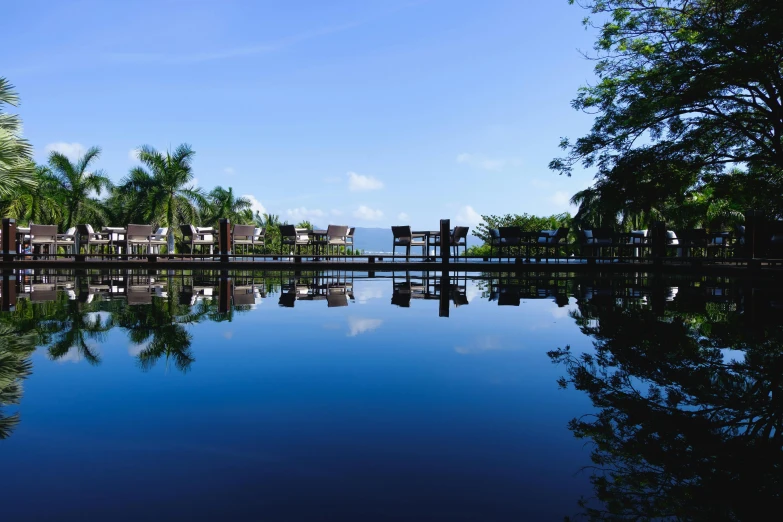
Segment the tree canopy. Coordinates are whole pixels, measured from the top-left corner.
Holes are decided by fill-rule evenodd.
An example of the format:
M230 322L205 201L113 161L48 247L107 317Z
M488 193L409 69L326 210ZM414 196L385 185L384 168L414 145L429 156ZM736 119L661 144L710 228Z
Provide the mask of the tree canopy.
M564 137L560 144L567 154L550 162L550 169L569 176L577 165L597 169L595 189L612 197L600 198L603 209L618 212L623 209L659 215L688 201L693 191L717 182L736 169L769 190L779 189L783 178L783 3L758 0L588 0L576 3L591 13L584 24L599 29L593 56L598 83L582 87L572 104L575 109L596 115L590 133L572 142ZM783 208L777 205L769 210L779 215Z

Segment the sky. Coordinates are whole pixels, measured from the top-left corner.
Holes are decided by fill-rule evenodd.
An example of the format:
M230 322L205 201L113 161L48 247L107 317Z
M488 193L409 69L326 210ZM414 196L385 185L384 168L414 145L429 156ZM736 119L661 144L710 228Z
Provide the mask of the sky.
M137 164L133 151L145 143L162 151L187 142L196 152L193 166L196 185L207 191L219 184L251 197L256 210L280 215L282 220L370 227L410 224L417 228L435 228L440 218L450 218L453 224L476 226L482 214L524 213L546 215L571 210L569 196L591 184L594 172L577 170L570 179L547 169L549 161L563 153L558 147L561 137L577 138L588 132L593 117L574 110L570 104L580 86L594 81L593 64L581 54L591 50L595 35L580 24L587 12L562 0L434 0L140 1L28 1L5 4L0 44L0 71L18 90L25 137L34 145L36 161L44 162L52 149L75 157L92 145L103 150L96 165L117 183Z

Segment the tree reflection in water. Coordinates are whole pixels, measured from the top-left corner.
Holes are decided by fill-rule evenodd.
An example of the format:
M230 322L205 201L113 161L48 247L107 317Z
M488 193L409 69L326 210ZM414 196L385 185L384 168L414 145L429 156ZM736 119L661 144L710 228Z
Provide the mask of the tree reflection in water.
M783 333L780 310L774 311L769 298L749 290L733 304L704 302L695 313L692 300L684 311L677 307L688 300L673 300L666 311L656 313L648 306L631 306L615 299L579 300L579 311L572 314L584 333L594 338L594 353L575 354L569 347L548 352L553 362L564 365L567 375L559 382L563 388L572 387L587 394L598 411L570 421L569 427L576 437L592 442L591 478L596 499L582 499L580 517L595 520L762 520L783 508L783 452L781 384L783 377Z
M35 349L35 334L29 331L23 331L11 324L4 322L0 323L0 440L8 437L13 429L19 421L18 411L10 414L6 411L8 406L19 404L22 396L22 381L32 373L32 364L29 357Z

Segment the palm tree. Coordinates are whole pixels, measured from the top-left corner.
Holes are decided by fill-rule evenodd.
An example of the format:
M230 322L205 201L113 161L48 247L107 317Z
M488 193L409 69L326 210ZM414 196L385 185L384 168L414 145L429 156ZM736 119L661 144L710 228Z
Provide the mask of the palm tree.
M255 213L254 220L257 226L269 229L277 227L281 224L280 220L279 215L276 215L267 213L261 214L257 212Z
M57 190L58 184L49 167L42 165L36 165L33 172L33 184L20 186L16 191L14 197L5 208L5 212L9 215L25 221L37 223L57 223L62 221L62 203L57 196Z
M29 357L35 350L35 334L28 331L21 330L12 324L2 323L0 327L0 439L7 438L19 420L19 414L15 413L8 415L2 411L2 407L19 403L22 396L22 381L32 373L32 364Z
M205 211L207 217L203 220L207 226L215 226L220 218L227 218L232 223L246 223L253 220L252 212L251 208L252 204L248 198L235 196L232 188L225 189L220 186L216 186L208 195L209 204Z
M21 138L21 120L15 115L4 113L2 109L4 105L17 106L19 101L17 94L13 90L13 86L4 78L0 76L0 198L9 198L20 185L30 185L34 183L31 177L32 167L31 157L32 153L32 148L29 142Z
M173 152L168 151L164 154L147 145L141 147L138 158L149 170L138 167L132 169L125 181L126 186L140 190L145 195L151 221L156 224L169 227L168 242L169 251L173 253L174 243L174 228L183 223L194 223L199 215L198 207L205 208L208 203L202 191L193 185L192 160L195 153L188 144L181 144Z
M65 206L65 229L69 228L76 222L83 222L88 218L100 217L104 214L101 204L92 194L100 195L102 190L111 188L112 183L102 170L89 171L90 164L99 158L101 151L99 147L92 147L74 163L61 152L51 152L49 159L49 164L53 171L53 177L56 183L56 190L62 199Z

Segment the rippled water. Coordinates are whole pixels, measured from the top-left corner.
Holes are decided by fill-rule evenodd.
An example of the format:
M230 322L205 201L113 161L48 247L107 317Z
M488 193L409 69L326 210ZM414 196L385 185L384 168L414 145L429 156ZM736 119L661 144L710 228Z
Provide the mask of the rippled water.
M0 322L0 453L4 520L560 520L565 516L606 518L608 510L621 516L752 519L761 509L781 507L781 305L775 285L722 280L662 278L635 274L602 278L555 274L504 274L473 279L460 274L404 273L372 278L360 273L173 273L145 272L27 273L3 280Z

